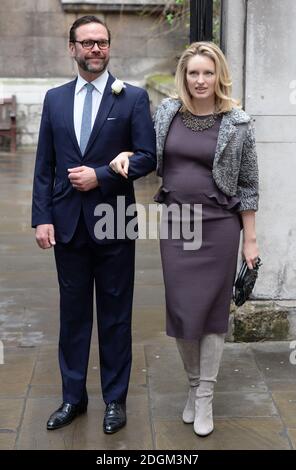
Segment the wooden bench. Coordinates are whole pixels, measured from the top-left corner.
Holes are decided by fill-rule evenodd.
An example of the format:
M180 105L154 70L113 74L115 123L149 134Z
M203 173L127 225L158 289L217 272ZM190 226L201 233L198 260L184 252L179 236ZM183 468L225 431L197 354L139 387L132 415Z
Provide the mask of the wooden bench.
M2 100L0 100L0 136L9 137L10 139L10 152L16 152L16 98L14 94L11 98L5 98Z

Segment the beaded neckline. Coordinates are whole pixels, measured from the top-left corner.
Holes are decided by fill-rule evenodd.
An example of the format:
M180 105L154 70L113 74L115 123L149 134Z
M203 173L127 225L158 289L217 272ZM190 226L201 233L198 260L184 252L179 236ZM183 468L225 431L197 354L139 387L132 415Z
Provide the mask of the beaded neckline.
M181 118L184 125L191 130L197 132L201 132L209 128L213 127L217 119L218 115L217 113L209 114L211 115L201 116L197 116L193 114L189 111L185 111L180 113Z

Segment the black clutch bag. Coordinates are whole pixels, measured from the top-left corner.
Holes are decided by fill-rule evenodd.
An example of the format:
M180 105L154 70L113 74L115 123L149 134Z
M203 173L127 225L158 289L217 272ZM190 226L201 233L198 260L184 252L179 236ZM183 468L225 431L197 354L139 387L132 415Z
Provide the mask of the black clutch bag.
M243 262L234 285L233 299L236 306L240 306L244 304L249 297L254 287L258 274L259 268L262 264L260 258L258 257L255 267L253 269L249 269L245 260Z

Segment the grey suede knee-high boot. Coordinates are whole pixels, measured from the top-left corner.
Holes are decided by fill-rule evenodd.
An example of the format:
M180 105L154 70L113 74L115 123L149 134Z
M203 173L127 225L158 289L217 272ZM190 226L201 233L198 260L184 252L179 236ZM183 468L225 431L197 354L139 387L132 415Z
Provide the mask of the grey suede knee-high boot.
M184 409L182 417L185 423L193 423L195 418L195 400L197 387L199 386L200 367L199 354L199 340L192 340L176 339L178 349L181 356L183 362L184 368L187 374L189 382L189 389L187 401Z
M222 356L224 344L225 334L209 334L203 336L200 341L200 384L196 394L195 409L194 432L200 436L206 436L212 432L214 428L213 421L212 406L214 387L217 377Z

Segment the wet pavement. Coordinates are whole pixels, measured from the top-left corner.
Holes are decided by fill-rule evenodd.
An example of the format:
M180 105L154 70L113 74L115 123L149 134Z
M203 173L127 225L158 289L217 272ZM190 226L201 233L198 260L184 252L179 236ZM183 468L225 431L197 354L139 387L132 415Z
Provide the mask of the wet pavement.
M0 153L0 339L4 347L4 364L0 364L0 449L113 449L160 450L243 449L296 449L296 366L289 362L291 351L289 342L226 344L215 394L214 410L215 418L215 432L206 438L199 438L193 432L192 425L184 425L180 417L187 393L186 379L173 339L166 337L164 319L164 294L158 244L157 240L138 240L137 245L137 267L133 319L133 366L127 406L128 422L126 427L114 435L105 435L102 430L104 407L99 387L98 351L95 333L92 344L88 378L89 406L87 414L78 418L69 426L51 433L45 427L48 416L61 402L61 387L57 356L58 326L58 289L52 250L41 251L35 243L33 231L30 227L31 190L34 159L33 152L20 152L16 155ZM136 183L138 202L146 204L151 201L158 185L157 177L152 175Z

